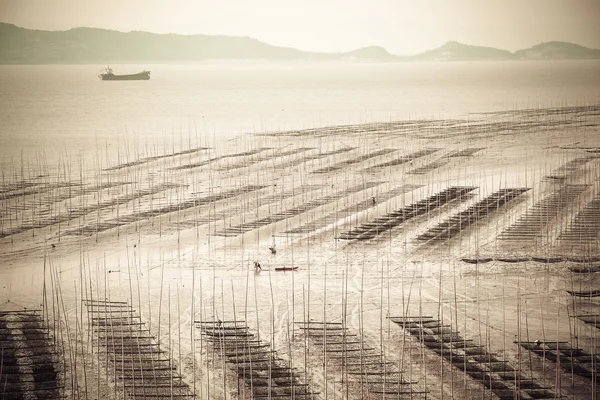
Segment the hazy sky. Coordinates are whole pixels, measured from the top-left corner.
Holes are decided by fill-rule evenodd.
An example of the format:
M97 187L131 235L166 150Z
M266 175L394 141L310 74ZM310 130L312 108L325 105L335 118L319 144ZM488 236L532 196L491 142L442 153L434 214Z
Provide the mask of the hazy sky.
M497 47L512 51L550 40L569 41L600 49L600 0L324 0L120 0L0 0L0 21L13 23L23 27L52 30L63 30L75 27L86 26L122 30L142 30L160 33L194 33L250 36L271 44L317 51L345 51L368 45L379 45L396 54L412 54L437 47L450 40L454 40L469 44Z

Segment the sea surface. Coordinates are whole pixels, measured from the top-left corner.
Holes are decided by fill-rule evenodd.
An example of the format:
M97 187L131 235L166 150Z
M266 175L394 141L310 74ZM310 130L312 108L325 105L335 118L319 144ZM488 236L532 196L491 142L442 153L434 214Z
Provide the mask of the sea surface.
M111 65L117 74L152 70L150 81L101 81L97 78L101 65L0 66L0 163L4 169L32 159L53 163L59 160L89 159L89 155L114 149L133 148L141 155L151 148L178 150L206 144L213 145L250 133L378 121L431 118L437 119L475 117L477 113L503 110L595 104L600 103L600 60L579 61L455 62L409 63L310 63L222 62L181 65Z

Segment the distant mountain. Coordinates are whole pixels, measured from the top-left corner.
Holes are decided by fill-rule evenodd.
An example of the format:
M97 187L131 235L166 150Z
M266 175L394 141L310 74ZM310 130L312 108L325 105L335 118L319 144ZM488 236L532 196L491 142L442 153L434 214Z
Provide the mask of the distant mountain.
M420 61L428 60L430 61L479 60L497 60L540 59L554 60L561 59L600 59L600 50L588 48L574 43L553 41L542 43L527 49L519 50L513 53L508 51L490 47L475 46L463 44L455 41L450 41L440 47L411 57L411 60Z
M186 61L212 59L282 59L311 58L313 54L290 48L272 46L251 38L221 36L158 34L134 31L127 33L109 30L90 28L77 28L66 31L52 31L30 30L7 24L0 24L0 60L4 63L23 63L27 64L46 63L103 63L121 61L137 62L142 61Z
M155 34L146 32L134 31L128 33L110 30L91 28L76 28L65 31L54 31L32 30L5 23L0 23L0 64L94 63L104 64L112 62L178 62L221 59L312 60L331 60L348 58L381 61L389 61L394 57L384 49L375 47L361 49L347 53L328 53L308 52L286 47L273 46L252 38L240 37L204 35Z
M566 42L552 41L539 44L527 49L518 50L514 53L517 58L524 59L596 59L600 58L600 50L596 49L591 49L577 44Z
M369 46L345 53L340 53L341 58L354 59L364 60L383 61L398 61L401 57L394 55L390 54L387 50L382 47L378 46Z
M475 46L463 44L455 41L450 41L438 48L416 55L411 58L414 60L427 61L442 61L465 60L504 60L513 59L514 55L508 51L489 47Z
M496 48L468 45L453 41L449 42L438 48L413 56L397 56L378 46L365 47L350 52L330 53L301 51L293 48L273 46L252 38L211 35L199 35L157 34L139 31L125 32L93 28L76 28L65 31L50 31L26 29L7 23L0 23L0 64L103 64L121 62L139 63L156 62L183 62L221 59L230 60L345 60L375 62L408 61L499 60L524 59L565 59L600 58L600 50L590 49L576 44L563 42L547 42L514 53Z

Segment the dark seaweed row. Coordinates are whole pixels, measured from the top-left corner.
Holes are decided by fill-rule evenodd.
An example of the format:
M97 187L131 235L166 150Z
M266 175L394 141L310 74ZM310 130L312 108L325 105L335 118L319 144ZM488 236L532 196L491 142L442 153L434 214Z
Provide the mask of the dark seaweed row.
M47 329L37 311L20 311L8 312L0 312L0 361L0 398L7 400L28 399L53 399L64 398L63 388L59 373L56 349L51 340Z
M394 159L390 161L378 164L364 169L365 171L372 172L380 169L385 167L401 165L412 161L418 158L429 155L440 150L441 149L435 149L425 149L408 154Z
M210 163L218 161L229 158L249 156L263 152L268 150L271 148L262 147L264 148L259 148L242 152L220 156L201 161L196 162L182 165L175 167L169 168L172 170L181 170L190 169L210 164Z
M98 224L94 223L74 229L66 231L64 235L89 235L122 226L139 221L169 213L183 211L190 208L201 206L249 192L265 188L266 186L249 185L241 188L224 191L217 194L201 197L197 197L181 202L149 210L132 213L121 217L103 221Z
M376 206L371 197L343 209L334 211L318 219L310 221L295 228L282 232L285 234L295 234L311 232L324 227L347 217L374 207ZM401 194L404 194L422 187L422 185L414 185L408 184L388 191L386 192L377 194L376 198L379 203L386 201Z
M65 213L43 213L39 210L38 216L27 222L8 230L3 229L0 233L0 238L11 236L33 229L41 229L55 224L64 223L76 218L83 217L88 214L94 212L119 205L125 204L143 197L156 194L160 192L182 186L175 184L162 184L142 190L133 190L127 195L110 199L99 203L86 206L82 206L68 209ZM58 203L64 199L57 198L55 203Z
M572 160L566 163L554 170L548 175L542 178L543 181L556 181L560 182L565 180L572 176L573 173L580 170L580 168L586 164L594 158L592 157L580 157Z
M94 332L99 352L104 355L114 371L117 386L122 387L127 394L133 398L177 398L192 399L193 397L189 387L178 373L175 364L169 357L167 352L163 350L157 340L147 329L138 312L123 302L101 301L84 300L88 313L89 321Z
M451 152L445 156L446 158L465 157L471 156L480 151L486 149L484 148L477 148L473 147L475 148L466 148L462 150L455 150Z
M355 158L339 162L330 166L314 170L312 173L318 174L337 171L342 169L350 165L362 162L363 161L397 151L396 149L382 149L370 153L364 154Z
M236 236L242 234L269 224L278 222L298 215L329 203L347 195L367 189L381 184L381 182L369 182L364 184L354 186L335 193L331 195L324 196L307 202L298 206L274 214L260 219L234 226L227 227L215 233L216 236Z
M408 170L408 174L410 174L421 175L445 165L446 165L450 162L448 160L440 159L439 160L435 160L427 164L409 171Z
M353 147L345 147L339 149L317 154L307 155L297 159L289 161L284 160L275 165L274 168L279 169L286 169L311 161L318 159L324 158L329 156L339 154L350 151L356 149Z
M390 317L390 320L412 335L418 338L420 342L429 349L447 360L455 367L461 370L486 387L502 400L512 400L516 398L541 399L556 399L556 394L547 388L543 387L533 379L525 377L508 362L500 359L495 355L491 353L483 346L474 344L472 340L462 338L459 332L452 330L451 326L445 325L442 321L427 317Z
M436 194L396 211L387 214L372 221L362 224L362 225L339 236L340 239L351 240L363 240L372 239L383 232L387 231L396 227L411 219L428 213L454 200L463 201L467 199L466 195L477 188L475 187L462 187L455 186L446 189Z
M403 373L394 361L389 360L377 349L368 346L359 335L353 333L341 323L329 322L310 321L298 323L306 338L310 340L310 343L319 347L317 354L323 354L325 358L324 363L335 363L341 371L342 375L355 384L359 384L362 398L371 398L376 395L391 396L395 398L410 398L415 399L426 398L428 391L420 391L412 386L418 382L408 381L404 378Z
M253 157L249 160L245 161L240 161L234 164L225 165L217 169L220 170L231 170L250 166L260 162L265 161L272 160L278 158L310 151L315 149L311 147L302 147L285 151L281 151L281 149L275 149L274 153L266 155L261 155Z
M600 372L600 356L596 354L591 354L579 348L573 348L568 342L559 342L555 341L549 342L543 342L537 341L535 342L517 342L524 348L555 363L559 363L561 368L568 373L591 379Z
M450 239L465 229L496 211L522 194L530 190L529 188L510 188L500 190L473 205L464 211L453 215L446 220L431 228L426 232L418 236L417 239L423 241L442 241Z
M160 159L182 155L186 155L210 149L206 147L199 147L191 149L164 155L156 156L151 156L139 159L129 162L120 164L110 167L103 169L106 171L117 170L130 167L139 165Z
M579 244L586 243L598 243L600 232L600 195L598 195L580 211L571 222L566 230L560 234L559 239L560 241L564 242L563 245L570 246L574 242Z
M522 241L525 240L531 240L541 235L546 227L559 216L559 214L586 190L591 186L587 185L566 185L558 191L549 195L536 203L522 216L512 225L503 231L498 237L502 239L510 239Z
M313 392L306 380L272 349L271 345L261 340L246 326L244 321L203 321L196 322L202 333L204 340L224 359L227 364L237 375L239 380L245 383L246 389L250 391L252 398L281 398L314 399L317 393ZM238 386L238 395L243 395L245 391Z

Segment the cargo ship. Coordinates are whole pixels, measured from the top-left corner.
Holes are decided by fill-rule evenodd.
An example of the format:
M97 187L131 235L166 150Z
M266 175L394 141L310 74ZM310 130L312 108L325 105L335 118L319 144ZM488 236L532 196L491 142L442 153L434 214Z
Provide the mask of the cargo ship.
M118 75L114 74L112 68L108 67L105 71L99 74L98 77L101 80L150 80L150 71L145 71L133 74L122 75Z

